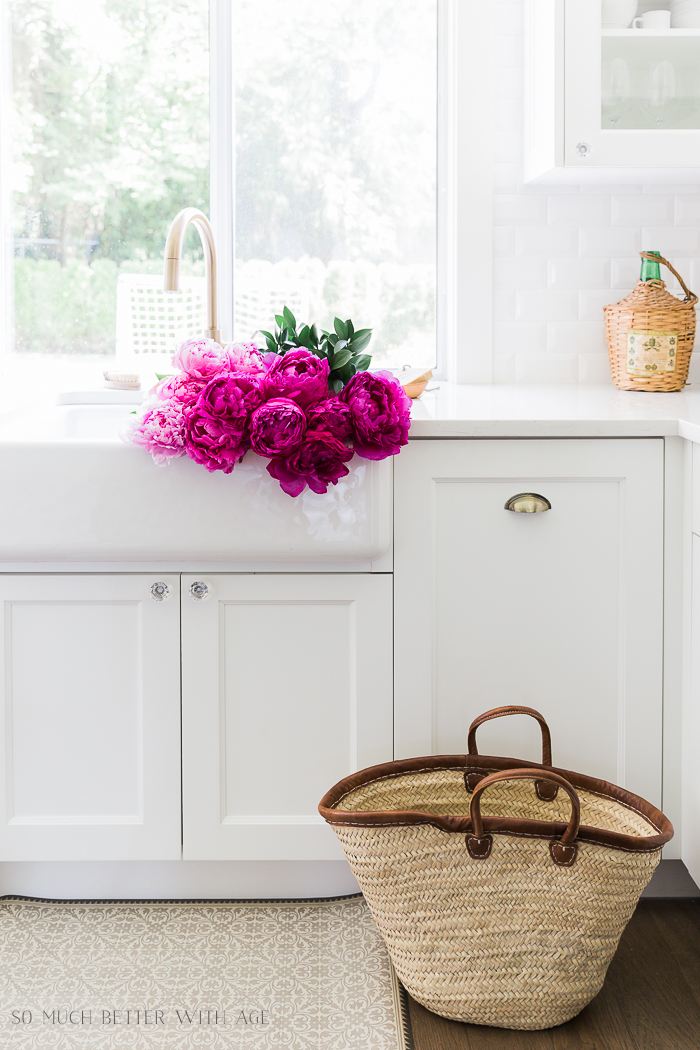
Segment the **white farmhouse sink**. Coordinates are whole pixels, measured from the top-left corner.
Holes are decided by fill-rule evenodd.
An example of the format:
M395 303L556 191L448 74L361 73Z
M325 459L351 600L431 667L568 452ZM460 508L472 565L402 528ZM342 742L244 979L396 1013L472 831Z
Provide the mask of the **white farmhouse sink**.
M390 543L391 463L374 463L355 457L350 464L350 474L322 496L307 490L295 499L287 496L265 470L266 462L250 452L230 475L212 474L185 457L159 468L143 449L122 443L118 432L135 406L122 404L63 404L32 407L0 416L0 562L182 561L229 562L369 562L385 552Z

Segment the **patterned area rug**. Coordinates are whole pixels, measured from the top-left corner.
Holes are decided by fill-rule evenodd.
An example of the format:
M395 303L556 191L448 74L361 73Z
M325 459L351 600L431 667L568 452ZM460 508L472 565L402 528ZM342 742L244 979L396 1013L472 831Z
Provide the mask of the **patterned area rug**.
M362 897L311 902L54 902L7 897L0 899L0 1046L19 1050L287 1050L409 1050L404 999L384 945Z

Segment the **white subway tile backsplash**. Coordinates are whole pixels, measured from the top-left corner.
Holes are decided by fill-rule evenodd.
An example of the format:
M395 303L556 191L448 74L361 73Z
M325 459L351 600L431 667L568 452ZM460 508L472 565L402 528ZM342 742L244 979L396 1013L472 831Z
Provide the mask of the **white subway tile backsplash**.
M643 247L659 251L670 259L692 289L700 292L700 187L674 184L672 179L665 185L624 184L522 185L523 31L523 0L481 0L493 8L497 38L493 92L495 144L494 191L494 343L493 378L495 383L610 383L602 307L625 297L636 285L640 270L639 252ZM662 275L673 294L681 294L676 281L663 267ZM691 370L700 384L700 350ZM640 0L646 7L663 6L658 0Z
M680 195L675 197L675 221L677 225L686 226L696 226L700 225L700 195Z
M628 226L658 224L662 225L674 223L674 199L672 195L614 195L612 199L612 224L619 226Z
M516 355L513 353L494 353L493 358L493 382L503 384L511 384L515 382L515 365Z
M548 261L541 259L504 258L494 260L494 289L545 289L547 285Z
M494 257L496 259L507 257L511 257L515 255L515 228L511 227L501 227L495 226L494 229L493 239Z
M517 354L546 351L547 347L547 323L495 321L493 337L495 353L503 353L512 352Z
M602 226L610 223L610 198L606 196L587 196L566 194L549 197L549 221L552 225L575 226Z
M516 256L528 256L549 258L577 256L579 233L578 228L571 227L533 226L517 228L515 238L515 250Z
M654 250L659 251L663 257L668 258L672 255L681 256L691 256L700 254L700 228L675 226L655 227L649 227L645 226L642 231L642 248L647 251Z
M611 261L607 259L562 258L549 261L549 281L550 287L560 289L597 289L610 286Z
M553 322L548 325L548 348L550 352L574 352L580 354L595 354L606 350L605 334L602 315L597 321Z
M631 255L630 257L611 260L611 287L616 291L618 300L633 290L640 276L641 270L641 260L639 256Z
M602 324L602 313L603 307L617 301L619 297L616 292L608 288L608 289L595 291L589 290L579 292L579 320L584 321L594 321L601 319Z
M512 195L494 195L494 222L496 226L504 225L525 226L546 224L548 203L546 197L534 197L521 194Z
M525 353L517 356L515 363L515 382L523 384L573 384L578 382L578 355L573 353L558 354L540 353Z
M607 351L605 354L601 353L591 354L581 354L578 359L578 382L584 384L609 384L611 381L611 373Z
M516 292L516 319L536 321L575 320L578 315L578 293L571 291L520 291Z
M516 314L515 310L516 298L516 294L520 294L512 290L494 289L493 296L493 315L495 320L500 321L515 320Z
M580 255L586 257L627 257L635 255L642 248L642 236L641 229L637 227L586 227L580 230Z

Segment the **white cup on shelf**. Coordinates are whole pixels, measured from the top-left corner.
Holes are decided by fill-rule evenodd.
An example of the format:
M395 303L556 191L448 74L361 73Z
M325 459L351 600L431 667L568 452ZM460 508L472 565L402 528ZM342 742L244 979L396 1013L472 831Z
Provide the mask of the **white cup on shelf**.
M646 12L641 16L634 18L632 24L633 28L650 29L658 30L671 28L671 10L652 10Z
M602 28L607 29L624 29L630 26L637 10L637 0L602 0Z

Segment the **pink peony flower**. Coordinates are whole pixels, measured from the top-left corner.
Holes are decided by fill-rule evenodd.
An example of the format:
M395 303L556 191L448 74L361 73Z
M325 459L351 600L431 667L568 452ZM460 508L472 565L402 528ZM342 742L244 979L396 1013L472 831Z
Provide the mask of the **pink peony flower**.
M151 398L162 400L176 400L187 406L195 400L205 385L207 381L192 379L182 372L171 376L167 376L156 384L149 392Z
M185 455L185 433L184 406L180 401L167 399L146 402L142 407L140 415L130 418L123 436L125 440L143 446L151 453L156 465L166 465L171 459Z
M285 398L277 398L266 402L256 409L252 415L250 429L250 442L254 451L261 456L285 456L293 451L301 444L307 424L305 413L295 402Z
M228 343L224 349L229 355L232 362L232 371L263 375L267 370L263 363L263 356L259 349L252 343Z
M185 410L185 446L188 456L211 471L220 470L230 473L249 448L248 421L251 414L260 404L262 399L258 377L245 373L231 373L214 377L209 381L193 404Z
M339 398L335 396L331 396L308 407L306 412L309 428L316 430L324 430L341 439L348 437L352 434L352 415L349 406Z
M263 381L263 391L265 399L282 397L292 399L303 408L309 404L326 396L328 391L329 364L327 360L318 357L307 349L297 349L288 352L273 363Z
M366 459L381 460L397 453L408 441L411 402L398 381L388 372L371 373L364 371L355 374L342 391L340 397L350 407L355 435L354 450Z
M184 341L173 358L173 364L184 372L192 379L207 381L219 373L235 371L234 361L227 348L223 348L215 341L205 338L191 338Z
M353 456L353 451L328 432L307 430L301 446L286 456L272 459L267 467L269 474L278 481L284 492L292 496L297 496L302 492L307 484L315 493L326 493L329 484L337 484L338 479L350 473L345 465Z

